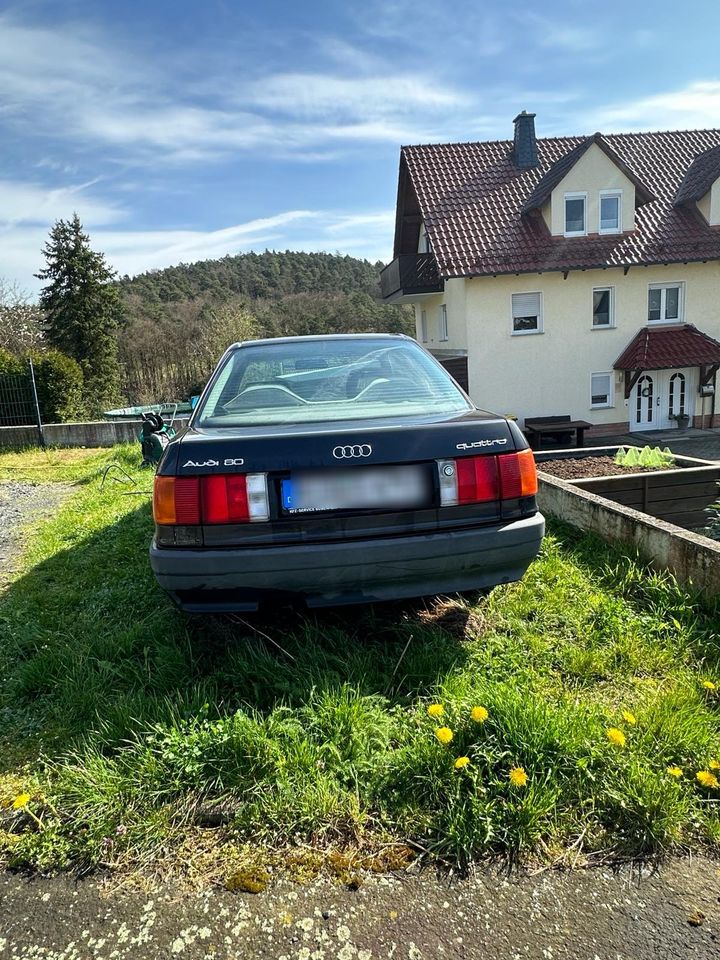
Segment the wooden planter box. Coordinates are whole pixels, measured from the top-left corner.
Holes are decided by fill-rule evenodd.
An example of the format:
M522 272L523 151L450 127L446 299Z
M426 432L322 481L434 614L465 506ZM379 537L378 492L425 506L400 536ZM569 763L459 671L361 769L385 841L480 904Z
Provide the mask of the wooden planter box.
M687 529L703 527L709 521L708 507L720 498L720 463L675 454L675 465L681 469L651 471L640 473L627 473L612 477L587 477L566 481L577 487ZM535 452L535 458L540 472L544 461L559 459L585 459L589 457L606 455L614 457L619 446Z

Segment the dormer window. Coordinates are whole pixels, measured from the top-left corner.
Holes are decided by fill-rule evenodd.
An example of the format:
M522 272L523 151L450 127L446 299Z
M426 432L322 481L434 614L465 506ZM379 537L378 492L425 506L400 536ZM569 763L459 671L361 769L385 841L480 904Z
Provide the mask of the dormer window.
M599 201L599 233L603 234L612 233L619 233L622 229L622 222L621 203L622 195L620 191L601 191Z
M565 209L565 228L564 232L565 236L583 236L587 234L586 221L586 216L587 194L583 193L566 193L564 197Z

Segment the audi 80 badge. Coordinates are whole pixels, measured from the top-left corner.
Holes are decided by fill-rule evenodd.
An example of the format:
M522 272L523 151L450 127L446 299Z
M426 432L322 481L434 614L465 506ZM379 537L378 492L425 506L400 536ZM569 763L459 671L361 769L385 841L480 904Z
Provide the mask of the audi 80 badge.
M250 611L288 601L317 607L486 589L521 578L539 550L545 525L536 503L537 481L533 455L516 423L477 408L443 367L415 341L404 336L369 334L274 339L233 344L222 357L185 428L167 446L156 475L153 502L155 529L149 557L159 585L187 612Z

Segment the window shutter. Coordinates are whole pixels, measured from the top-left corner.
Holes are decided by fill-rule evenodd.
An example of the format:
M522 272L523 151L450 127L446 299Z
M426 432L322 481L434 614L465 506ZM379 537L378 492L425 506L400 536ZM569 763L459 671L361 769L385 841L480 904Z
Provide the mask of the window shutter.
M512 298L512 310L514 318L519 317L540 316L540 295L537 293L529 293L527 294L514 294Z

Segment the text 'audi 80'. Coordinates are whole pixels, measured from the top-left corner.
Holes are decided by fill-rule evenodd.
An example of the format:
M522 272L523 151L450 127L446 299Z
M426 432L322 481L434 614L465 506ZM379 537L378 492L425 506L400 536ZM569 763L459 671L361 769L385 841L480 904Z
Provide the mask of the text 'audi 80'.
M443 367L415 341L403 336L373 334L291 338L237 343L226 351L193 412L188 427L167 446L154 481L155 532L150 559L159 584L188 612L252 611L265 602L303 601L309 608L483 589L520 579L539 550L545 525L536 505L537 479L533 455L515 423L476 408Z

